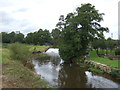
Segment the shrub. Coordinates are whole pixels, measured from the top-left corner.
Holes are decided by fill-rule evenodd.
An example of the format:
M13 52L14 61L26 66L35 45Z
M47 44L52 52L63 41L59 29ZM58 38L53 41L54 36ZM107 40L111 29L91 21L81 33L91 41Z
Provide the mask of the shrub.
M112 70L110 73L110 75L114 76L118 75L118 70Z
M120 55L120 48L117 48L115 51L115 55Z
M9 45L10 53L11 58L15 60L19 60L24 64L26 64L29 59L30 54L29 49L29 48L22 44L18 43L13 43L15 44L11 44Z

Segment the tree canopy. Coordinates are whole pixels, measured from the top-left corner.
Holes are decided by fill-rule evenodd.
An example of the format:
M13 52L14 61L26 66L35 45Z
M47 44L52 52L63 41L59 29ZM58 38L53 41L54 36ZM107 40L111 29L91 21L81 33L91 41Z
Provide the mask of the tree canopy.
M40 29L37 31L28 33L26 37L24 37L24 34L23 34L19 32L20 33L10 32L11 33L1 32L0 36L1 34L2 38L2 43L13 43L17 42L22 43L33 44L37 44L41 45L47 42L48 43L52 42L51 41L51 35L48 29L47 31L46 29L44 30Z
M29 44L37 44L41 45L46 42L49 42L50 44L51 40L51 36L49 32L49 30L44 30L40 29L37 31L32 33L28 33L25 39L25 42Z
M99 11L95 9L95 6L94 6L89 3L85 4L82 4L81 7L78 7L75 12L67 14L68 15L64 18L63 14L62 16L61 14L59 21L57 25L58 29L62 30L61 35L61 39L62 39L61 43L59 47L60 55L62 59L68 62L74 62L75 58L82 57L84 54L85 56L86 50L90 41L93 41L94 38L104 38L104 36L103 31L108 32L108 28L102 27L100 24L100 23L103 19L103 17L101 17L105 14L103 13L99 13Z
M52 38L52 43L53 41L54 45L58 46L61 40L61 31L58 29L56 28L52 30L51 34Z
M5 43L13 43L18 42L23 43L24 41L24 34L20 33L10 32L12 33L1 32L2 36L2 42Z

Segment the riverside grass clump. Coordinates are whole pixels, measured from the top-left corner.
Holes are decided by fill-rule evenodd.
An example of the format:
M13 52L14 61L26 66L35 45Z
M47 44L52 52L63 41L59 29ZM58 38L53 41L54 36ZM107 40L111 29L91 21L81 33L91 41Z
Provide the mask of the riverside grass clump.
M19 60L25 65L30 59L30 52L28 47L27 47L23 44L18 43L14 43L9 45L10 53L10 57L14 60Z
M89 71L92 71L98 73L104 73L104 71L100 69L91 67L92 68L88 68Z

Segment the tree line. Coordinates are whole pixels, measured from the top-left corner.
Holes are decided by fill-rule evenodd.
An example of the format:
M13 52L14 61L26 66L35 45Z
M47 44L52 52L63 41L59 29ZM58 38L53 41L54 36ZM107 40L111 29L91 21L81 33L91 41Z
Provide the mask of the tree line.
M107 52L114 50L116 49L114 48L118 48L120 44L118 40L114 40L110 38L106 39L93 39L95 40L91 42L93 43L91 43L93 48L95 49L98 56L101 55L105 55L103 54L107 55L110 54ZM100 51L102 52L99 52Z
M50 34L49 30L44 29L46 30L40 29L37 31L28 33L26 37L25 36L23 33L19 32L17 32L17 33L13 31L9 33L5 32L1 32L0 34L2 38L2 43L15 43L16 42L30 44L39 45L43 45L45 43L51 43L55 45L57 45L59 40L60 32L61 34L60 30L56 29L53 29L51 33Z

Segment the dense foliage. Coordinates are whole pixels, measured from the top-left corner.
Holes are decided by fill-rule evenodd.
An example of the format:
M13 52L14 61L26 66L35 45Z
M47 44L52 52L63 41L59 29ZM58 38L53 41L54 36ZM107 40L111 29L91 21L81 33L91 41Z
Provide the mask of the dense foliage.
M56 47L57 46L60 44L61 38L61 31L58 29L56 28L52 30L51 34L52 38L52 41Z
M117 48L115 51L115 55L120 55L120 48Z
M18 42L23 43L24 41L24 34L20 33L11 32L11 33L2 32L1 35L2 33L2 42L5 43L13 43Z
M104 50L102 51L106 50L106 56L108 54L108 50L112 50L116 48L118 45L118 41L114 40L110 38L106 39L94 39L92 42L92 46L96 51L97 54L102 54L98 52L99 50L97 49Z
M25 39L25 42L29 44L37 44L41 45L47 42L51 43L49 42L51 42L51 37L49 31L50 30L44 30L40 29L37 31L32 33L28 33Z
M59 21L57 25L58 29L62 30L61 36L61 40L62 39L59 47L60 55L64 61L65 60L67 62L74 62L75 58L81 57L86 54L86 51L88 47L90 41L91 41L95 38L104 38L103 32L106 31L107 33L108 29L109 28L105 28L100 25L100 23L103 19L102 15L105 15L102 13L98 13L98 10L95 9L95 7L88 3L89 4L82 4L81 7L78 7L75 12L67 14L68 15L64 18L63 14L62 16L61 14Z
M50 43L52 39L51 36L50 32L48 31L50 30L45 30L39 29L38 31L31 33L33 32L28 33L26 37L23 36L25 35L19 32L19 33L12 32L10 33L2 32L1 31L0 36L2 36L2 43L13 43L17 42L21 43L34 44L43 45L45 43Z

